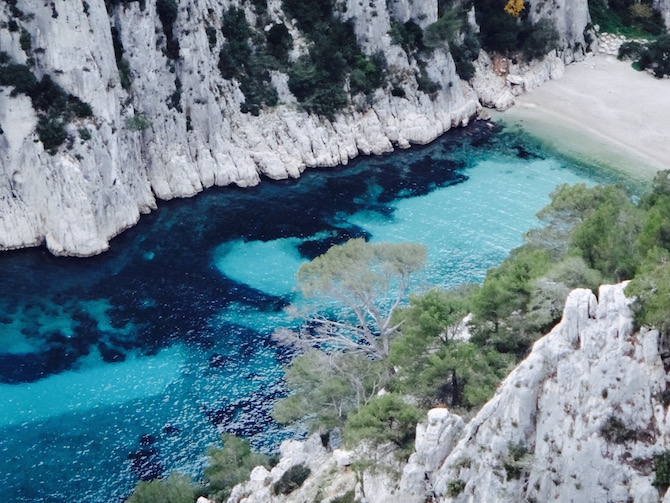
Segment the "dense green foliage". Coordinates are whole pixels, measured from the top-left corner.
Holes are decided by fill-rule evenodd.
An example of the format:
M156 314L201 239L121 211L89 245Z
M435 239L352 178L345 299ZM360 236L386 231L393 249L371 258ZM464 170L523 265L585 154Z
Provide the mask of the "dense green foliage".
M276 90L272 84L269 69L278 69L281 65L281 61L268 52L264 40L254 36L254 32L248 23L243 10L233 6L223 13L222 24L222 31L225 41L219 53L219 70L225 79L236 79L240 85L240 89L246 98L241 107L241 112L259 115L262 106L275 106L278 102L278 96ZM290 34L281 35L283 31L279 28L280 33L278 37L275 27L274 36L280 38L283 45L274 49L275 53L283 58L287 57L286 52L292 43Z
M303 464L293 466L287 470L277 482L273 486L273 491L275 495L287 495L300 488L311 472L310 468Z
M132 82L132 76L128 60L123 57L125 51L121 39L120 33L116 27L112 26L111 30L113 45L117 67L119 73L120 83L123 89L130 89Z
M173 59L178 59L180 47L178 40L174 33L174 22L176 21L178 14L178 6L176 0L156 0L156 11L161 22L166 39L166 49L165 53L168 58Z
M670 451L666 451L666 452L659 454L654 457L654 465L655 479L653 483L656 486L664 493L670 484Z
M173 473L166 479L159 479L148 481L140 481L135 488L133 493L126 501L126 503L194 503L196 499L194 487L189 477L175 473Z
M601 32L621 34L630 37L645 37L660 35L666 31L661 15L652 6L652 0L645 0L641 2L633 0L590 0L588 4L592 23L599 25Z
M623 43L619 50L618 58L622 60L635 60L638 68L642 70L647 69L651 70L656 77L661 78L670 74L670 34L664 33L646 45L634 41Z
M416 424L424 415L423 410L415 406L405 402L401 396L394 394L387 394L375 398L348 418L343 434L346 445L355 446L364 440L369 441L376 445L390 443L397 447L397 454L401 456L409 456L414 446Z
M32 104L38 115L38 121L36 132L46 151L53 155L68 137L64 126L75 118L87 118L93 115L91 107L74 96L67 93L47 75L38 80L29 67L25 65L11 63L6 54L1 53L5 55L0 57L0 86L6 86L13 87L10 95L24 94L31 98Z
M246 480L255 466L264 466L269 469L271 465L271 459L267 456L252 451L248 442L232 435L222 435L223 447L212 447L207 450L208 464L204 471L206 486L206 493L213 499L218 502L226 501L233 487L237 484Z
M273 466L273 459L261 454L252 451L248 441L238 438L233 435L221 435L222 447L210 447L207 451L208 463L204 471L204 483L194 483L190 477L176 473L171 474L168 478L148 481L140 481L127 501L129 503L195 503L197 497L204 495L218 503L226 502L234 486L248 479L250 472L257 466L263 466L269 469Z
M150 120L146 118L144 114L140 113L136 113L132 118L127 119L125 125L128 130L135 132L139 132L143 131L147 129L152 125Z
M418 51L422 51L426 48L423 42L423 30L414 21L410 20L403 24L391 19L391 29L389 32L393 44L399 45L404 49L407 54L412 54Z
M558 34L551 20L545 19L533 24L529 21L527 9L524 9L519 17L514 17L503 10L504 3L497 0L474 0L477 23L480 27L480 38L482 47L489 51L505 54L520 54L528 60L542 56L558 45Z
M325 427L344 424L344 439L350 446L364 440L378 444L391 442L401 455L411 448L415 424L424 409L440 405L468 409L480 406L492 396L498 384L538 338L549 330L560 318L565 300L570 290L577 287L596 289L600 283L632 279L626 292L637 297L633 305L638 323L656 327L666 336L670 331L670 217L670 179L666 171L655 178L652 192L635 204L621 186L559 186L553 194L551 203L537 214L546 226L527 234L525 245L513 251L501 265L490 270L481 286L474 285L453 291L432 290L421 296L411 295L409 306L396 311L391 322L401 328L392 338L388 359L374 362L362 361L346 370L331 367L330 374L324 374L324 364L317 365L306 358L297 361L303 383L299 387L291 384L294 420L303 406L312 423ZM625 441L637 433L624 427L614 418L606 423L601 433L611 442ZM354 405L354 378L362 379L365 367L375 363L375 377L365 389L368 399ZM509 479L519 478L526 468L524 454L513 445L505 468ZM473 314L468 327L472 337L468 343L458 339L466 313ZM377 398L373 393L379 385L392 392ZM306 405L320 402L326 405L321 410ZM347 411L334 419L334 411ZM310 381L316 384L308 390ZM411 396L411 406L405 396Z
M382 362L369 360L366 356L360 354L340 353L327 353L316 350L311 350L293 360L285 375L286 384L294 393L277 403L272 415L279 423L288 423L302 419L307 415L307 423L312 431L327 430L344 426L347 417L374 398L388 378L388 369Z
M358 46L351 21L343 22L334 15L332 0L312 0L308 2L301 0L283 0L283 8L285 13L296 20L299 29L311 43L308 54L301 57L289 70L289 88L299 101L305 110L331 118L348 103L345 87L348 80L351 94L363 93L370 99L374 91L385 83L385 61L381 54L371 58L364 55Z
M461 494L465 488L466 484L463 480L459 479L450 480L447 484L447 496L452 497L450 498L455 498Z

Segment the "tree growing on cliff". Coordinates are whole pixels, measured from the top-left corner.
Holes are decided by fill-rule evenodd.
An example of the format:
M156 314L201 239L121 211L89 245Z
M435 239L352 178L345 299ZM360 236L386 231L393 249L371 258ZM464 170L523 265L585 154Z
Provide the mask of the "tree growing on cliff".
M328 351L341 351L362 353L373 359L384 359L388 357L390 340L400 326L391 318L408 291L413 274L422 269L425 264L427 251L425 246L412 243L367 243L362 239L353 239L344 244L332 247L324 254L301 266L297 274L298 283L306 300L303 306L291 306L288 312L304 322L299 330L279 329L273 334L277 341L307 349L316 347ZM324 313L324 306L329 309Z

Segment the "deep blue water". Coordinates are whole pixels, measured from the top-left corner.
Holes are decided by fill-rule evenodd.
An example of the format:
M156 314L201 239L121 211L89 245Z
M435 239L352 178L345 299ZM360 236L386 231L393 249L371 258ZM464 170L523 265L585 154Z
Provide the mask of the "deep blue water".
M495 132L482 123L450 133L431 144L386 156L361 159L346 167L307 171L299 181L263 182L259 187L212 189L192 199L169 202L113 241L110 252L90 259L56 259L40 248L0 254L0 501L37 502L79 501L96 502L122 501L140 477L151 478L176 469L196 474L203 464L205 448L215 442L221 430L249 437L255 447L270 452L295 431L282 429L269 416L274 401L283 394L281 365L291 358L269 340L273 327L286 322L281 309L296 295L293 277L300 263L351 237L363 236L373 240L422 242L429 247L429 266L415 288L481 281L488 268L501 262L511 249L522 243L522 233L537 224L534 214L549 201L548 195L559 182L612 182L616 176L552 157L517 134Z

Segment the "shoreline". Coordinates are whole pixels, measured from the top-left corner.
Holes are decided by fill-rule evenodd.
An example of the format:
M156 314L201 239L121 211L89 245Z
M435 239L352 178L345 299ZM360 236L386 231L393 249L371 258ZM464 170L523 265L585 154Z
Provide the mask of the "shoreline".
M670 80L657 79L647 73L634 70L628 62L622 62L611 56L596 55L581 62L568 65L562 78L546 82L541 86L515 98L515 105L506 111L491 113L492 118L509 127L518 128L560 154L624 173L640 180L651 180L659 170L670 169L670 133L665 119L670 111Z

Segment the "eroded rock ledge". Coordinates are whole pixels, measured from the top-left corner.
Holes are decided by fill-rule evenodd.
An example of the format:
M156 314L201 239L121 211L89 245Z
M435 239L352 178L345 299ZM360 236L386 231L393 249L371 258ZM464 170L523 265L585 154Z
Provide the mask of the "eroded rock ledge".
M320 487L324 502L355 489L356 501L422 503L426 501L454 502L477 501L515 502L524 501L603 501L670 502L670 492L664 495L654 484L654 456L667 452L670 438L668 410L663 397L669 387L658 331L643 328L635 333L624 284L600 287L598 299L588 290L574 290L567 299L562 321L548 334L536 342L529 356L505 379L494 396L468 424L446 409L432 409L417 429L415 452L404 467L397 464L383 448L373 453L382 469L356 474L348 465L363 452L326 451L316 436L304 442L288 441L283 444L281 463L270 472L257 467L249 482L236 487L229 503L312 501ZM290 496L273 496L271 486L289 467L303 462L312 468L312 474L301 488ZM628 434L624 440L612 432L623 428Z

